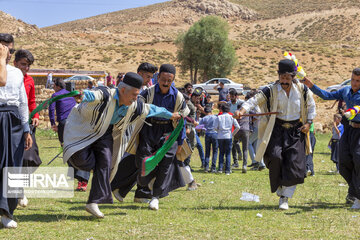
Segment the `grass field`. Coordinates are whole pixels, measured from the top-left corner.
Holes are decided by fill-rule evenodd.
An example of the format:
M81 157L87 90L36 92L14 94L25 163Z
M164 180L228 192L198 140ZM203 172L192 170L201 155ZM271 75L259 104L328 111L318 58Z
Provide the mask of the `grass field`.
M30 199L28 207L17 209L15 213L15 218L18 223L18 229L0 229L0 239L182 239L360 239L360 211L349 210L350 206L344 205L347 188L341 176L328 171L335 171L335 166L330 160L330 153L327 145L330 135L317 135L317 142L314 160L316 176L307 178L304 184L298 186L294 198L289 200L290 209L286 211L278 210L278 197L270 192L268 176L268 170L262 171L250 171L246 174L242 174L240 170L235 169L231 175L204 173L200 170L200 162L197 151L192 159L192 165L195 170L194 175L196 180L203 185L196 191L188 191L184 188L176 190L167 197L160 200L160 211L150 211L147 204L133 203L133 191L126 197L124 203L116 202L112 205L101 205L100 208L106 216L103 220L97 220L83 210L89 193L75 192L75 197L71 199ZM48 131L38 131L38 143L40 147L40 153L44 166L54 156L58 153L59 144L55 135ZM242 192L247 192L259 195L260 203L240 201ZM51 166L62 166L62 159L57 159ZM256 217L259 212L263 217Z

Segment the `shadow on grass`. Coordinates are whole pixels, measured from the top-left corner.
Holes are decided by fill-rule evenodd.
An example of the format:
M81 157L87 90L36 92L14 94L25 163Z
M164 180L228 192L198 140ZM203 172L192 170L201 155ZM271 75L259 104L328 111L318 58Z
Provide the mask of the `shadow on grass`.
M339 203L317 202L312 202L304 203L307 205L291 205L291 201L289 205L290 210L294 209L298 209L297 210L296 212L286 212L286 214L290 215L294 215L303 212L308 212L312 211L316 209L337 209L346 208L348 207L344 204ZM253 206L224 206L202 207L194 207L189 209L196 210L210 210L208 209L215 210L245 210L243 211L250 210L275 210L284 211L279 209L278 205L255 205ZM190 208L182 208L187 210Z
M86 221L92 221L96 220L97 221L98 219L90 215L88 216L79 216L60 214L31 214L27 215L17 215L16 218L19 222L57 222L67 220L74 220L79 221L77 220Z
M314 154L326 155L330 156L332 154L329 152L315 152Z

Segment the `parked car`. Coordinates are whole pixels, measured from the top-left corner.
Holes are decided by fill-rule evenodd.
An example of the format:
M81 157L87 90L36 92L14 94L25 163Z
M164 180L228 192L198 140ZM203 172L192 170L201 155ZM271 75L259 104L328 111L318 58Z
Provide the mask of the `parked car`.
M68 78L64 79L64 82L66 82L74 80L89 80L87 81L92 80L90 81L96 80L93 77L85 75L76 75L72 76Z
M330 86L327 89L326 87L326 91L331 92L337 91L338 90L346 86L349 86L351 83L351 79L347 79L349 80L346 80L343 82L339 84Z
M196 89L198 88L205 91L210 94L218 94L218 91L213 89L213 88L219 84L219 82L223 82L226 88L227 88L230 90L234 89L235 90L236 90L239 95L243 94L243 84L239 84L234 82L229 79L225 78L214 78L204 83L198 84L193 85L193 88Z

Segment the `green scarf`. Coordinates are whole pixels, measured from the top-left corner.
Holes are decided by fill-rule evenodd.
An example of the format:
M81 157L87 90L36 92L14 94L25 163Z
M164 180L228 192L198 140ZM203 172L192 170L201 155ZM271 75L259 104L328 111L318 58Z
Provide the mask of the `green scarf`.
M155 168L163 158L168 151L173 145L174 143L177 139L183 128L184 124L184 120L185 119L181 118L177 126L173 132L166 137L166 140L163 146L150 156L145 158L143 161L142 166L142 170L141 175L143 176L147 176L150 172L154 170Z

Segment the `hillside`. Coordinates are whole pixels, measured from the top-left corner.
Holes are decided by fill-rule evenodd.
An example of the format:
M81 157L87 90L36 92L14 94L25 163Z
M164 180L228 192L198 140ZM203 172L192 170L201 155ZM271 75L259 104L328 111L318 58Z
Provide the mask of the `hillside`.
M11 32L13 35L18 36L31 34L35 34L40 32L39 28L35 25L31 25L26 23L19 19L17 19L9 14L8 14L4 12L0 11L0 32Z

